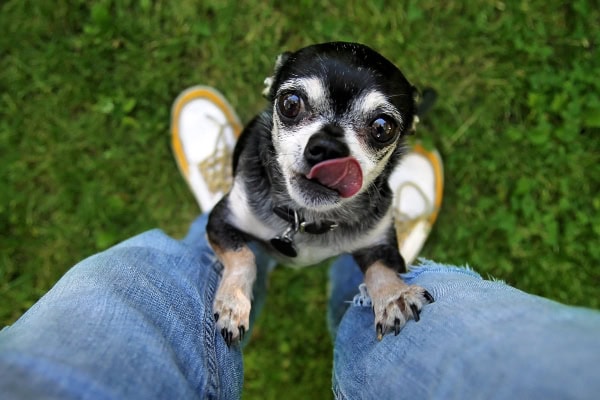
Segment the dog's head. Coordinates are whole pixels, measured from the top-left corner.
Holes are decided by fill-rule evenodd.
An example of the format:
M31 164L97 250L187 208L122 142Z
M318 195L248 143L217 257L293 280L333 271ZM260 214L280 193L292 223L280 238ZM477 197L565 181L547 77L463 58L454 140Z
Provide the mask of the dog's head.
M293 53L285 53L278 58L273 76L265 81L267 86L265 93L273 104L273 121L272 138L279 166L284 176L288 193L299 206L316 210L325 210L333 208L364 191L382 174L389 174L402 153L402 139L414 129L416 107L415 102L416 91L397 68L390 62L372 49L360 44L335 42L310 46Z

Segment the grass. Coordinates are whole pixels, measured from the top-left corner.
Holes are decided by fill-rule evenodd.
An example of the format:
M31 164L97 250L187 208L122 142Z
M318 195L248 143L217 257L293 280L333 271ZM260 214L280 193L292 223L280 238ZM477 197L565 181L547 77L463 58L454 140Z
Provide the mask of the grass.
M83 1L7 0L0 5L0 200L0 325L12 323L79 260L139 232L158 226L180 238L198 210L172 160L168 133L170 104L181 90L196 83L216 86L227 96L245 122L265 105L260 95L263 77L269 74L276 54L315 42L334 40L358 41L371 45L396 63L415 85L436 87L441 98L417 134L425 142L438 148L445 160L446 190L442 213L422 255L446 263L469 264L484 275L502 279L523 290L575 305L600 308L600 246L600 103L599 10L595 1L445 1L333 1L263 2L112 0ZM273 274L268 301L245 353L245 397L251 399L329 397L332 346L326 328L326 267L297 271L280 268Z

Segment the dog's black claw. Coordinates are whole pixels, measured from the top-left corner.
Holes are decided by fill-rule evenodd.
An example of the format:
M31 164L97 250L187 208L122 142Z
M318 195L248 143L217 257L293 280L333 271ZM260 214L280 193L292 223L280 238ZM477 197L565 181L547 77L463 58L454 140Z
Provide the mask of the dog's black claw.
M224 340L225 338L225 343L227 343L227 346L228 348L229 346L229 342L228 344L227 341L227 328L223 328L222 330L221 328L221 337L222 335Z
M228 330L225 328L224 327L221 331L221 335L222 335L228 347L230 347L233 341L232 339L233 333Z
M435 301L435 300L431 294L426 290L424 290L423 295L428 302L430 303L434 303Z
M222 328L221 331L221 335L227 344L227 340L228 336L227 330L226 328Z
M377 340L380 341L382 340L383 336L383 326L381 323L377 323L376 328Z
M215 313L214 316L215 323L216 322L218 322L220 316L219 313Z
M240 326L238 327L239 333L240 342L242 339L243 341L243 339L245 335L246 330L244 326Z
M413 317L416 322L418 322L420 319L419 311L416 305L412 304L410 304L411 312L412 310Z
M399 318L395 318L394 323L394 331L396 337L399 334L400 330L400 320Z

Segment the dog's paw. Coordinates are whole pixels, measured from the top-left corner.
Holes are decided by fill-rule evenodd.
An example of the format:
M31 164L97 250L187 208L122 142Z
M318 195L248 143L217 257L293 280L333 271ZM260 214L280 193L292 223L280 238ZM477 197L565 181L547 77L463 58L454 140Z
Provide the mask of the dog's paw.
M417 286L409 286L401 281L398 281L380 288L370 295L375 315L375 322L377 338L380 341L388 331L393 331L396 336L410 318L419 321L420 317L420 311L424 305L434 302L434 298L428 291L421 287Z
M229 289L221 287L218 291L215 300L213 308L215 320L217 324L217 328L220 332L229 347L234 343L242 340L249 327L249 321L251 306L251 300L239 289Z

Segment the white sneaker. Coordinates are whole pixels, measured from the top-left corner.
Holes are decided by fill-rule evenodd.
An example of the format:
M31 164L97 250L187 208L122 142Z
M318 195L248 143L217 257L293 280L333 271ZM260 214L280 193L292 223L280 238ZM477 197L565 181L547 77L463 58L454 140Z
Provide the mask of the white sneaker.
M202 86L196 86L183 91L175 101L172 108L171 125L172 147L179 168L195 197L203 212L208 212L229 190L232 184L232 156L235 143L242 129L239 119L232 107L222 95L213 88Z
M400 252L404 258L407 265L412 264L417 257L427 239L441 207L443 191L443 167L441 157L437 151L429 151L417 143L408 154L403 157L401 162L390 177L390 185L394 192L394 200L393 204L395 224Z

